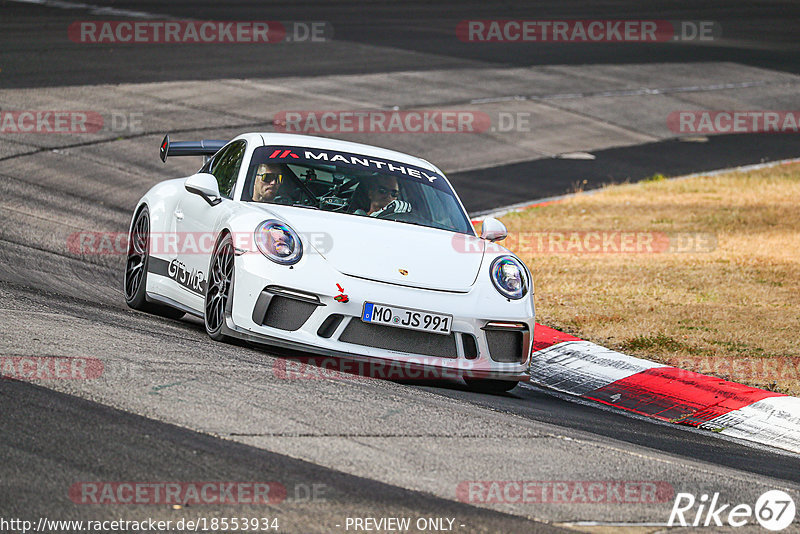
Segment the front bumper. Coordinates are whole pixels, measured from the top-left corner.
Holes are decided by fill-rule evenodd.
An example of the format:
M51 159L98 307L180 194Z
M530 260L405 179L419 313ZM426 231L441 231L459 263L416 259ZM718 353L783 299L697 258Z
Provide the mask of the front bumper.
M413 288L352 277L334 271L318 256L304 264L306 258L291 268L276 265L260 255L246 254L236 258L232 304L227 317L226 334L254 342L310 353L368 362L396 362L410 377L473 378L527 381L534 325L533 298L509 301L498 294L486 277L486 284L478 282L467 292L459 293ZM366 301L453 315L451 336L369 324L361 322L361 312ZM336 301L340 286L348 296L349 302Z

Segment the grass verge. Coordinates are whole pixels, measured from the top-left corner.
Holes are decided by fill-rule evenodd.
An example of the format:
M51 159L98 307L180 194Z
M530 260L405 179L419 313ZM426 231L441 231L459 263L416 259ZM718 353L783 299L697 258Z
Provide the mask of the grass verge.
M800 396L800 163L757 170L678 180L659 180L608 187L592 195L579 195L564 201L503 216L510 237L503 244L521 256L534 274L538 322L627 353L722 378Z

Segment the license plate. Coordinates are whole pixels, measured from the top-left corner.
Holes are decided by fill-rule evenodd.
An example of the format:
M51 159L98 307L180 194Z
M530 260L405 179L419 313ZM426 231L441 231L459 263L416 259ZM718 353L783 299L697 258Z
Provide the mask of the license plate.
M395 327L447 335L450 331L452 324L452 316L399 307L366 302L364 306L361 319L365 322Z

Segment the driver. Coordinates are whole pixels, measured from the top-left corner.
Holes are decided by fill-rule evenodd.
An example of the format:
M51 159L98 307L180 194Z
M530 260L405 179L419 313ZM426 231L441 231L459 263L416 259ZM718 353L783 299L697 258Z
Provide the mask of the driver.
M258 167L254 179L252 200L256 202L269 202L274 199L285 175L287 171L282 165L262 163Z
M369 203L369 207L367 211L359 210L355 212L357 214L377 217L383 214L394 213L404 213L411 212L411 206L408 202L398 199L400 191L397 180L394 176L379 176L369 184L367 192Z

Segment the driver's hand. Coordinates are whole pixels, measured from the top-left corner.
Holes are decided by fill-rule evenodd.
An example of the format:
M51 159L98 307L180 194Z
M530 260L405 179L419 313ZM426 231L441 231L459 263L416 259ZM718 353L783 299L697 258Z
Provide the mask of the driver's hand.
M372 217L376 217L390 214L395 213L407 213L412 211L411 203L401 200L397 199L392 201L386 206L382 209L375 212L371 214Z

